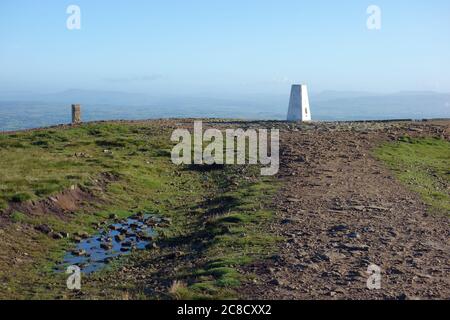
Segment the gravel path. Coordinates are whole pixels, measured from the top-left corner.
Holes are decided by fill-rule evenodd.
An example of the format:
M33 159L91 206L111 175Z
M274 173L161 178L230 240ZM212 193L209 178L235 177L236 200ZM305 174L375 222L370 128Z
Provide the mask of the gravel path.
M450 299L450 246L448 242L450 234L450 219L444 215L428 214L426 206L419 197L398 182L390 171L372 157L370 150L380 142L393 140L407 133L412 136L440 136L448 139L450 122L430 123L419 123L355 124L317 125L308 128L294 127L282 130L280 179L285 183L274 204L279 218L270 231L287 239L280 244L279 253L269 261L256 263L246 268L246 272L257 274L259 279L245 285L242 296L253 299ZM381 290L371 290L367 288L368 268L371 263L381 267Z

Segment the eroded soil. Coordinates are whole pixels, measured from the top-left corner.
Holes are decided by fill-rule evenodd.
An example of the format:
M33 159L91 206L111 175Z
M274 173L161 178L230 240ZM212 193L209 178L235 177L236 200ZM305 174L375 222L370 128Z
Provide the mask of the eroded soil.
M431 213L418 195L410 191L394 178L394 174L372 156L371 149L385 141L392 141L406 134L410 136L431 136L449 139L449 122L426 123L411 123L316 125L309 129L292 127L282 132L280 178L284 186L277 197L275 205L279 219L271 227L270 232L285 237L285 241L280 243L278 253L271 260L253 264L244 270L248 273L257 274L258 279L245 285L243 297L254 299L450 299L450 247L448 243L450 232L448 215ZM367 289L367 267L373 263L381 268L381 290L371 290Z

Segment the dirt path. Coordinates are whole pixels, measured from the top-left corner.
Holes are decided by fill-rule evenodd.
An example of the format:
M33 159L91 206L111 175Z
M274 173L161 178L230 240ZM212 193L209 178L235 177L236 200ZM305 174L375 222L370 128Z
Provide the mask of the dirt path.
M269 263L258 263L247 268L246 272L258 274L259 280L245 286L243 295L247 298L272 299L379 299L450 298L450 246L448 242L450 231L450 223L447 217L428 214L426 206L417 195L408 190L398 182L388 170L371 156L370 151L377 143L394 139L404 134L444 136L448 138L449 122L443 124L420 123L386 124L371 127L325 126L318 125L314 130L295 129L282 131L280 177L285 183L276 201L276 209L280 218L271 231L288 239L280 245L279 254L273 257ZM367 269L370 264L375 264L382 269L380 290L367 290Z

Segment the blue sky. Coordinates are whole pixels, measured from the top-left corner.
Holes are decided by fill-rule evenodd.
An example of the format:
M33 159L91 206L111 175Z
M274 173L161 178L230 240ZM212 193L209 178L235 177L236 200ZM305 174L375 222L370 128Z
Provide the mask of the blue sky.
M249 0L162 0L158 1L120 0L41 0L0 0L0 91L21 91L52 92L71 88L156 93L166 93L172 90L184 94L193 94L286 93L291 83L307 83L312 91L331 90L351 90L381 92L408 90L432 90L450 93L450 1L362 0L333 1ZM66 7L76 3L81 9L81 30L70 31L66 27ZM372 4L378 5L382 11L382 29L378 31L367 30L367 7Z

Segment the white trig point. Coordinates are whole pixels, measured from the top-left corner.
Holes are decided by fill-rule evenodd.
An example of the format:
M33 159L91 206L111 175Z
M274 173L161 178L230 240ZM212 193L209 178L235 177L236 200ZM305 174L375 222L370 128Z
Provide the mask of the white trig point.
M287 121L295 122L302 121L302 122L307 121L312 121L307 88L307 85L293 85L291 91Z

